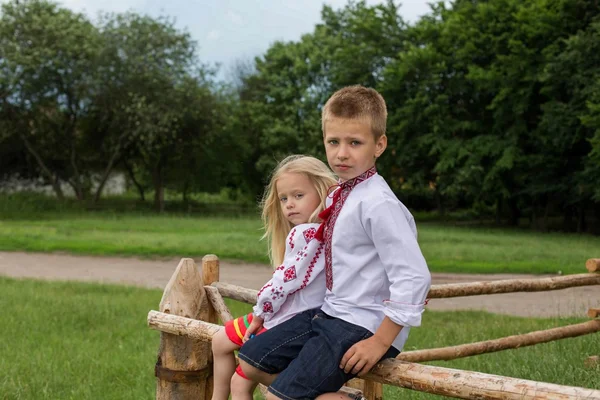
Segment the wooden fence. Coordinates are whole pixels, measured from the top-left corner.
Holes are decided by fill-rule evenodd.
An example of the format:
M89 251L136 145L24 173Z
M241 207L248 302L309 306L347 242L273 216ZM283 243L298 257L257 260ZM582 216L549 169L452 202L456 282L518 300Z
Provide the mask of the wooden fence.
M148 326L162 333L155 371L157 379L156 400L210 400L212 393L212 361L211 344L212 336L223 327L217 324L219 320L223 323L233 318L223 300L226 297L251 304L255 304L257 291L225 283L219 282L219 259L213 255L206 255L199 270L192 259L182 259L167 285L157 311L151 310L148 315ZM600 399L600 390L558 385L515 378L420 364L416 362L453 359L531 345L600 331L600 309L589 309L588 316L593 319L587 322L497 339L449 347L402 352L395 360L386 360L378 364L362 379L352 379L344 389L349 392L359 390L370 400L382 400L382 383L455 398L472 399ZM443 298L501 293L555 290L579 286L600 285L600 259L591 259L586 262L587 273L547 278L508 280L436 285L432 285L428 298ZM598 355L588 358L590 365L598 361Z

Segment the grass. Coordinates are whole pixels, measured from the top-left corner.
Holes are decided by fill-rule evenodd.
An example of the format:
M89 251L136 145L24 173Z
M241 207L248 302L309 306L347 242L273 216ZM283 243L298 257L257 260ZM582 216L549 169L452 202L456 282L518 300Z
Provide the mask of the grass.
M0 222L0 250L13 251L32 251L45 252L64 251L76 254L139 256L143 257L168 256L195 256L213 253L223 258L260 262L267 262L265 245L258 243L261 235L259 220L255 218L225 218L213 217L199 218L175 216L86 214L82 216L70 215L66 217L54 216L47 219L25 220L6 220Z
M158 215L150 210L151 202L140 203L129 195L104 198L99 206L90 210L88 205L69 199L62 203L51 197L29 193L0 194L0 251L68 252L75 254L135 256L140 257L198 257L212 252L223 259L268 263L266 243L260 241L262 231L256 208L248 199L233 201L225 190L217 194L200 194L193 196L187 209L171 195L165 215ZM569 274L583 272L586 259L600 256L600 236L582 235L563 233L543 233L531 230L498 228L460 220L441 222L432 219L432 213L416 213L420 244L431 270L436 272L497 273Z
M155 393L155 379L153 373L160 335L146 326L146 317L149 310L157 308L162 294L160 290L82 283L51 282L0 278L0 319L4 323L0 333L0 398L9 400L44 399L152 399ZM582 337L453 361L433 363L443 366L560 384L600 389L600 382L597 378L600 368L587 369L583 367L583 359L597 352L597 334ZM407 350L458 344L558 326L580 321L576 319L529 319L494 315L482 312L426 312L423 327L414 329L406 346ZM385 386L385 400L432 398L437 397L402 389ZM249 305L228 301L232 313L237 316L250 310Z
M260 222L257 216L219 217L98 212L76 213L65 212L61 213L41 213L33 217L23 216L0 220L0 251L67 252L77 254L134 256L143 257L195 257L210 253L217 254L220 258L252 262L267 263L266 244L259 241L262 234ZM418 222L421 248L432 271L440 272L487 273L513 273L554 274L560 271L564 274L583 272L586 259L599 256L600 237L560 233L543 233L531 231L471 226L461 226L431 222Z

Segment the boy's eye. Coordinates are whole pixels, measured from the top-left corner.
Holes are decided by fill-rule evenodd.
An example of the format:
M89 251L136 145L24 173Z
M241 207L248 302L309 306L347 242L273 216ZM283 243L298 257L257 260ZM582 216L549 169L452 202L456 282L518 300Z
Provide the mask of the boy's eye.
M336 140L330 140L328 143L331 145L337 145L338 143L338 141Z
M361 144L361 142L357 141L353 141L352 140L351 145L356 146Z

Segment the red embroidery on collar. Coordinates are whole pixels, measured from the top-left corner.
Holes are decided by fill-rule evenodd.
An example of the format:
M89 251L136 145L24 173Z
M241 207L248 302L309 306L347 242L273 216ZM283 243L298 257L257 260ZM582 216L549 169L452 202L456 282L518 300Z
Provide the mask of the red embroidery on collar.
M374 166L357 177L341 183L338 189L334 192L332 204L318 215L323 221L319 227L315 236L318 240L325 243L325 261L326 283L327 289L332 290L333 283L332 264L332 251L331 247L333 231L337 218L348 196L354 187L370 178L376 174L376 167Z

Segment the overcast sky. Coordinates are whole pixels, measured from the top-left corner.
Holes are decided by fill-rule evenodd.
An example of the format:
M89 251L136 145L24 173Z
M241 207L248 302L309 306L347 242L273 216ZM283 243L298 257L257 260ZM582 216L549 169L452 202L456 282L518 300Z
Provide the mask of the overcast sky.
M121 12L129 10L153 16L165 15L176 18L176 25L181 29L186 28L199 45L199 54L202 62L220 63L225 71L236 59L244 60L262 54L275 40L299 40L302 34L311 32L315 24L320 21L320 12L324 3L337 8L343 7L347 1L343 0L156 0L57 0L63 5L75 11L86 12L93 20L99 11ZM409 22L415 22L420 16L429 12L428 0L404 0L400 9L403 18ZM368 0L368 4L382 3L384 1Z

